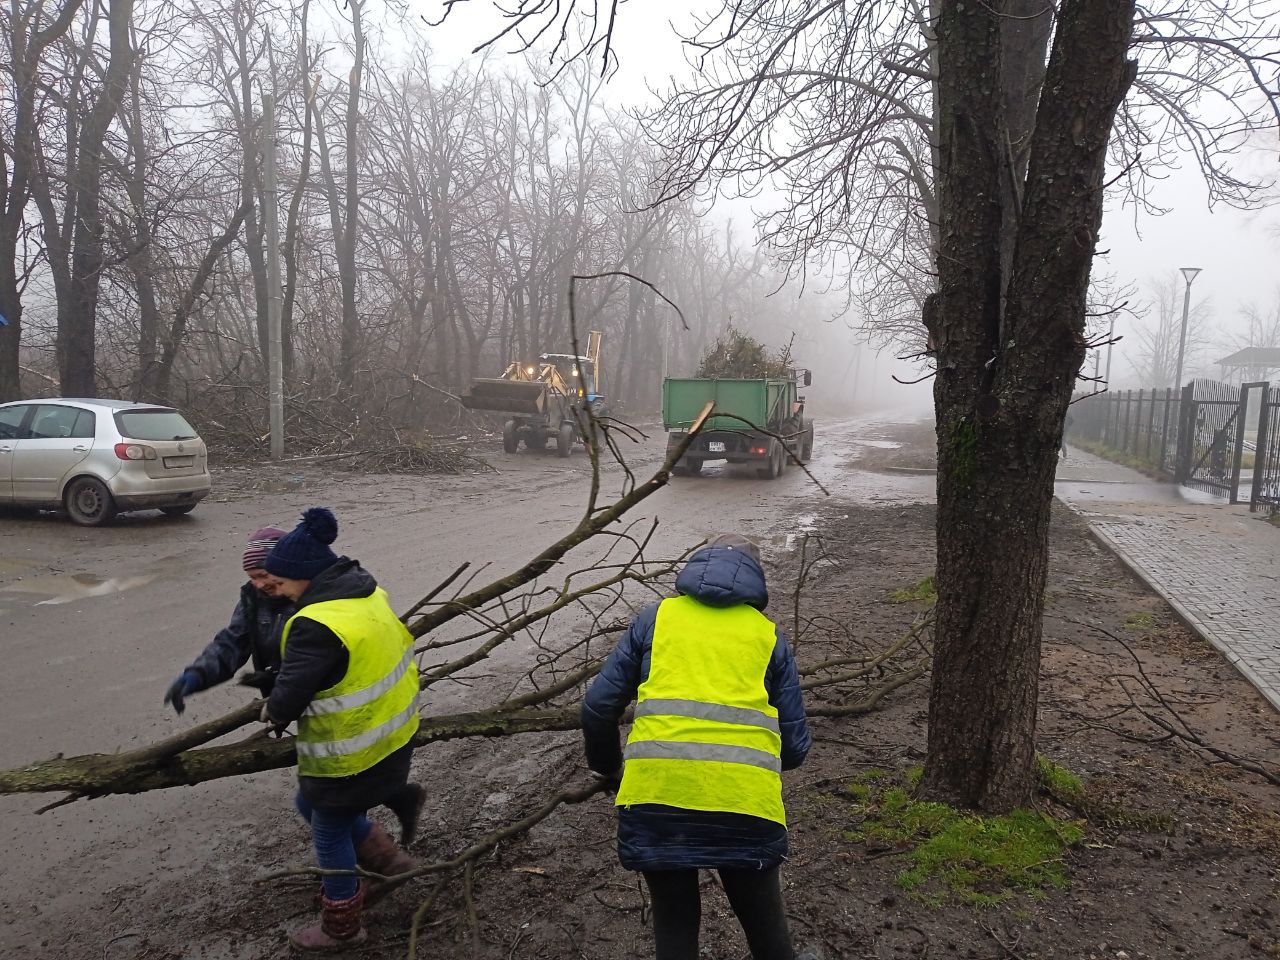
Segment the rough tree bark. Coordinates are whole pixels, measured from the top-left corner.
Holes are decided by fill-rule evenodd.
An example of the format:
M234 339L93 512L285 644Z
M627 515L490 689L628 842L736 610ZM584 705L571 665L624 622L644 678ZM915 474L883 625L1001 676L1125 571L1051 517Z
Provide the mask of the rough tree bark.
M1063 0L1033 132L1001 322L1002 175L1009 144L1001 82L1001 8L983 4L944 2L938 26L942 237L938 292L925 317L939 352L935 394L938 441L938 616L923 793L986 811L1008 810L1031 798L1043 600L1054 473L1063 420L1084 351L1085 296L1102 213L1104 161L1116 111L1132 80L1134 67L1125 59L1135 18L1133 0Z

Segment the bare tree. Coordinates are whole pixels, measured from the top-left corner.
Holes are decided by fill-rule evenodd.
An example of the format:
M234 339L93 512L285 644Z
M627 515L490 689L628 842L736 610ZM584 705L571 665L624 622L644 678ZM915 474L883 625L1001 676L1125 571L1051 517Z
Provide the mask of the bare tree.
M1182 330L1183 278L1176 272L1162 278L1152 279L1148 285L1151 295L1151 307L1145 318L1136 322L1134 328L1134 347L1127 353L1139 385L1145 388L1182 387L1175 383ZM1193 302L1188 313L1185 338L1184 371L1196 370L1210 342L1208 325L1210 309L1207 300L1200 299Z
M8 78L5 111L12 118L0 131L0 171L5 191L0 197L0 314L6 321L0 328L0 402L20 398L19 353L22 331L22 294L30 261L18 248L28 229L27 208L30 201L31 179L38 160L38 105L44 98L38 78L39 65L45 50L68 31L84 0L68 0L51 16L42 0L27 4L11 4L4 12L4 30L8 43L4 75Z

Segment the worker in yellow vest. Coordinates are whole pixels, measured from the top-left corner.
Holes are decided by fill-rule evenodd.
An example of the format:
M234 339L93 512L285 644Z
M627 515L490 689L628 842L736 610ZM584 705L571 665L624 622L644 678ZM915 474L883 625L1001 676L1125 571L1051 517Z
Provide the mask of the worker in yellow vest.
M296 610L282 629L280 672L262 712L262 720L280 729L296 721L299 788L296 805L311 826L318 865L324 869L354 871L357 865L384 876L404 873L417 863L383 829L366 817L369 808L387 805L401 822L401 845L412 841L424 799L422 788L408 782L414 735L419 725L419 682L412 637L390 607L386 593L355 559L339 558L330 547L337 535L337 521L327 508L309 508L295 530L281 538L266 557L267 591L293 601ZM289 934L292 944L302 949L332 949L366 938L361 919L365 900L364 885L353 875L323 876L320 922Z
M679 595L641 611L592 684L583 702L582 718L588 767L617 781L618 851L623 867L642 872L651 894L657 960L697 960L701 910L698 869L717 869L755 960L791 960L795 956L781 898L778 868L788 849L781 772L801 765L811 744L794 658L786 638L762 612L769 597L756 545L741 537L724 534L694 554L676 579ZM619 743L619 720L635 699L634 722L624 750Z

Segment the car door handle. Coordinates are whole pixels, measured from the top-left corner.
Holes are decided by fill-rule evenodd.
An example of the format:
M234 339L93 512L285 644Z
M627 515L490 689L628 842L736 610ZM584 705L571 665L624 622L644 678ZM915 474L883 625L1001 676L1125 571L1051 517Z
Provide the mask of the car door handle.
M85 445L78 445L72 448L73 452L86 452L90 450L90 447Z

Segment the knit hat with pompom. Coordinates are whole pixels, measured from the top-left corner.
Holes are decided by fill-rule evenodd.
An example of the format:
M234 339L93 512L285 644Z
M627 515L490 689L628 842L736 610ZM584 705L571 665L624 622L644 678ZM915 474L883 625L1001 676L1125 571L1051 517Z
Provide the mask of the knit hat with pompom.
M320 573L337 562L338 557L329 547L336 539L338 527L335 516L329 509L322 507L312 507L305 511L298 526L279 540L266 557L264 567L269 574L293 580L312 580Z

